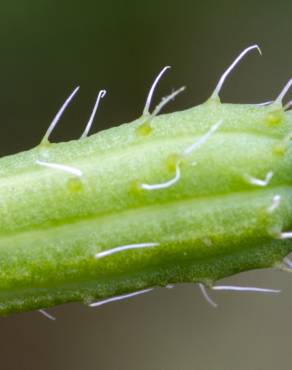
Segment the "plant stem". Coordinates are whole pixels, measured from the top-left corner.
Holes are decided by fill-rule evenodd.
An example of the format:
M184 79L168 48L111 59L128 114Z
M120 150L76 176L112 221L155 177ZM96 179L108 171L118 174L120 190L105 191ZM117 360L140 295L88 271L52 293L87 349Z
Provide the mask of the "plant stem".
M292 249L291 240L281 240L281 233L292 227L292 153L290 141L285 139L292 132L292 114L283 110L279 102L266 106L221 104L219 100L211 100L197 107L184 111L153 117L148 121L143 117L129 124L122 125L79 140L59 144L43 143L32 150L2 158L0 165L0 313L4 314L41 308L76 300L88 303L96 299L172 283L187 282L201 282L210 286L218 279L251 269L276 266ZM204 143L186 155L184 150L200 139L221 119L223 123ZM149 190L141 185L165 184L165 188ZM269 171L274 174L266 185L264 179ZM258 185L249 179L261 179L263 185ZM275 195L280 202L272 208ZM104 251L110 251L101 258L97 256Z

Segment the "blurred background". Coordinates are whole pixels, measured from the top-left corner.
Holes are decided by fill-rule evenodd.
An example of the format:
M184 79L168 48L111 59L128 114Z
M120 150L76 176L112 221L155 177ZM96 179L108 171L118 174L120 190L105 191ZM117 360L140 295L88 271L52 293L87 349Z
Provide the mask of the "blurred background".
M137 118L142 112L148 90L154 78L163 66L171 64L172 68L164 77L155 93L155 103L174 89L186 84L187 90L167 106L166 111L184 109L203 102L212 92L219 77L237 54L248 45L258 42L263 52L262 58L255 52L248 55L226 82L221 96L223 101L260 103L274 98L292 75L292 59L291 28L292 2L287 0L272 1L196 0L98 1L13 0L0 3L0 94L1 108L0 154L5 155L31 148L39 143L54 115L67 96L78 83L82 88L51 137L56 141L67 140L79 137L86 123L99 89L106 88L108 92L98 111L93 132ZM214 310L203 298L196 285L187 284L170 289L158 289L146 295L94 309L78 304L69 304L48 310L58 319L53 322L35 312L16 315L0 319L1 370L55 370L189 370L193 369L212 370L282 369L290 366L291 339L290 316L292 305L292 274L268 270L248 272L225 280L228 284L254 285L284 289L281 295L212 292L212 297L220 306Z

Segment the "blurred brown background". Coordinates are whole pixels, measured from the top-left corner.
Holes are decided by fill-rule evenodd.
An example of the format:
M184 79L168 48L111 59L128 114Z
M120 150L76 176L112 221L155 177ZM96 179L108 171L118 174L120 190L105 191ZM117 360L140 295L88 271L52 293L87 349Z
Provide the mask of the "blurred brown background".
M99 89L106 88L109 92L99 108L93 132L134 119L142 113L147 91L154 77L164 65L170 64L172 68L163 79L155 94L156 101L176 87L186 84L187 90L167 107L167 111L186 108L204 101L211 93L220 75L236 55L245 47L255 42L260 44L264 55L260 58L255 51L245 59L225 84L222 97L225 102L261 102L274 98L292 74L292 59L291 28L292 2L287 0L267 1L190 0L100 1L11 0L0 4L0 81L1 120L0 153L4 155L30 148L39 142L56 111L76 84L82 85L80 92L66 113L53 135L55 141L74 139L81 134ZM283 289L282 295L261 295L249 293L227 293L213 292L212 296L220 305L216 311L204 300L196 286L189 284L170 290L160 289L146 295L94 309L78 304L70 304L48 310L58 318L54 323L37 313L27 313L0 319L1 369L6 370L67 370L189 370L194 369L229 370L290 369L291 337L290 316L292 305L292 274L269 270L251 272L225 280L230 284L247 284Z

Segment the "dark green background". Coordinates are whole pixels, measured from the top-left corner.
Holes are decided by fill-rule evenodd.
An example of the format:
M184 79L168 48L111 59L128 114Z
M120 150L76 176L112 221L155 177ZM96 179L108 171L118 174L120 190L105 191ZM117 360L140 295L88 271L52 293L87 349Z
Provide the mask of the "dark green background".
M155 102L176 87L186 84L187 90L167 107L166 111L182 109L201 103L210 95L220 75L236 55L245 47L256 42L262 47L263 57L254 52L246 58L228 80L222 93L223 100L233 102L260 102L273 99L292 74L291 1L173 1L79 1L19 0L0 3L0 116L1 122L0 151L2 155L24 150L38 144L56 111L76 84L82 85L80 91L51 138L57 141L73 139L81 134L99 89L104 87L109 91L97 114L94 131L134 119L141 114L151 81L164 65L170 64L172 68L164 78L155 94ZM1 369L6 370L67 370L149 370L233 370L288 369L291 365L291 342L292 274L269 270L247 273L225 280L230 284L247 284L284 289L283 295L272 296L243 293L214 293L213 297L220 305L216 311L208 305L194 285L179 286L172 290L160 289L139 298L92 309L76 303L49 310L57 317L57 322L51 322L37 313L28 313L0 319Z

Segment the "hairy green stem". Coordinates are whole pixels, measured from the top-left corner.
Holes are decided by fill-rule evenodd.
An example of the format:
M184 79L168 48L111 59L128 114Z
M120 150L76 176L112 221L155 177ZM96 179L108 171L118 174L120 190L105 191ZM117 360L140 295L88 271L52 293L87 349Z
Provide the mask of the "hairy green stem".
M189 110L147 118L143 117L131 123L112 128L89 137L65 143L53 144L46 142L29 151L2 158L0 164L0 312L4 314L47 307L66 302L79 300L88 303L100 298L134 291L154 286L164 286L169 283L198 282L211 285L218 279L251 269L277 266L292 249L292 242L281 237L292 225L292 152L289 137L292 130L292 114L284 111L279 101L267 106L221 104L218 99L211 99L205 103ZM186 150L205 136L217 122L223 123L205 141L192 150ZM272 172L270 181L263 181Z

